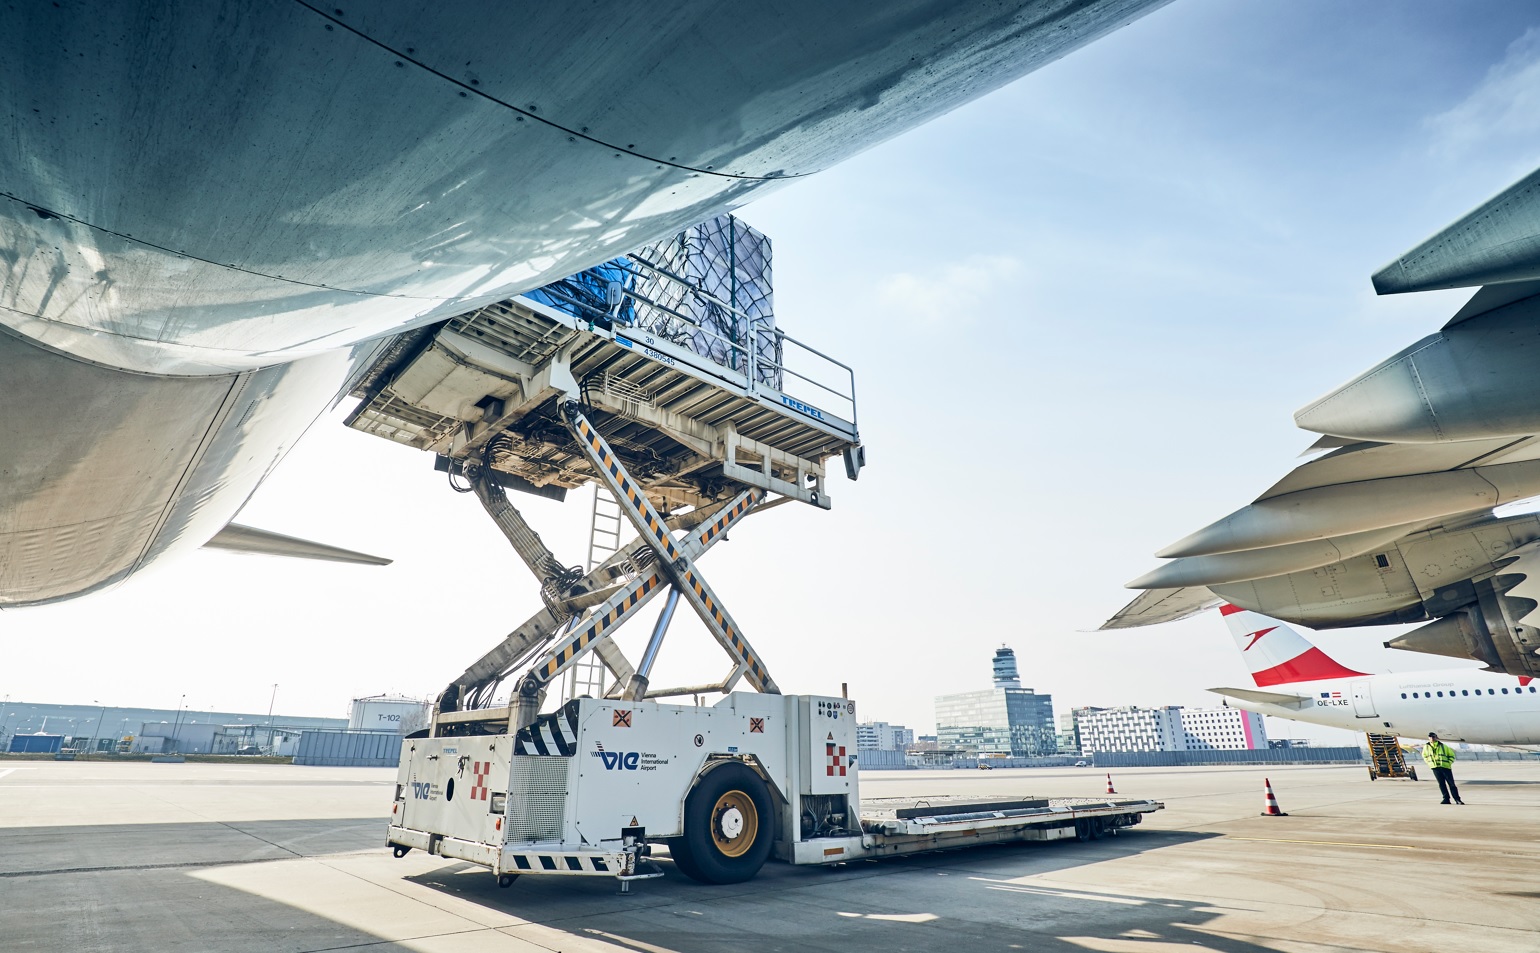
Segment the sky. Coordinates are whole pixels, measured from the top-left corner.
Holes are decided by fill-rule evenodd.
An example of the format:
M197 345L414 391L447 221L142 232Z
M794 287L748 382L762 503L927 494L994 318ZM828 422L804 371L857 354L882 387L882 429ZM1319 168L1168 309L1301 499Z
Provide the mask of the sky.
M788 504L745 521L700 564L785 692L838 694L845 683L862 717L932 730L934 695L987 687L994 648L1014 647L1025 684L1053 694L1057 711L1083 705L1215 705L1207 687L1249 683L1216 613L1153 628L1102 634L1094 629L1136 594L1121 586L1154 566L1156 549L1245 504L1292 467L1314 437L1292 427L1293 411L1444 323L1470 292L1376 298L1368 275L1540 163L1540 6L1499 2L1178 2L977 102L738 211L773 239L777 322L790 333L855 366L868 465L857 483L831 478L832 511ZM0 695L19 701L177 707L265 712L275 685L279 713L344 716L350 698L393 691L429 698L540 605L534 583L472 498L451 493L428 455L345 429L348 402L313 428L237 518L242 523L393 557L385 569L200 552L98 596L4 615ZM715 680L727 665L703 628L680 612L664 646L653 684ZM562 505L523 496L514 500L561 558L576 564L586 555L589 497L580 491ZM1365 672L1447 667L1447 660L1380 649L1395 629L1322 632L1319 645ZM1346 740L1347 733L1270 721L1271 735ZM620 637L635 658L649 622Z

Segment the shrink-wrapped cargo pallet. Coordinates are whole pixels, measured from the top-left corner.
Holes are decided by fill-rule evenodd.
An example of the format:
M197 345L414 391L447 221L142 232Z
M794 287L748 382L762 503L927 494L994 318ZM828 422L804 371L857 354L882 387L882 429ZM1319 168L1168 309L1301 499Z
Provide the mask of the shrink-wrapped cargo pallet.
M529 293L530 297L579 317L633 327L687 348L733 370L748 374L752 349L756 382L779 390L782 386L782 344L774 321L771 242L768 237L732 216L725 215L691 227L673 237Z

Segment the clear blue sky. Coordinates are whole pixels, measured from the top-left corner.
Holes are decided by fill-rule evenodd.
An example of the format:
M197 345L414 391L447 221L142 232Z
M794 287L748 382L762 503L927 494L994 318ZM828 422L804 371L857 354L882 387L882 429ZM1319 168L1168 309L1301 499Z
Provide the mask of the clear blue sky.
M788 505L748 522L701 563L786 691L836 692L845 681L867 717L929 729L933 695L984 686L995 646L1015 647L1026 684L1054 693L1056 705L1213 704L1202 689L1246 679L1217 617L1118 634L1089 632L1133 595L1120 586L1154 565L1152 551L1248 501L1289 468L1312 437L1292 428L1293 410L1440 325L1466 293L1374 298L1369 273L1540 163L1540 7L1510 3L1179 2L972 105L740 211L774 239L778 317L785 329L856 365L869 467L857 485L834 479L832 513ZM182 692L196 706L264 711L275 681L280 712L339 715L351 696L393 691L429 696L539 605L532 583L472 500L450 493L428 456L344 430L338 417L319 423L243 514L240 521L396 557L384 570L201 553L114 592L59 607L6 613L0 694L24 700L174 707ZM658 679L713 677L725 666L701 629L675 623ZM562 506L519 501L562 557L579 562L587 527L586 498ZM1326 633L1321 644L1352 665L1385 671L1384 632ZM1398 668L1428 667L1439 660L1405 657Z

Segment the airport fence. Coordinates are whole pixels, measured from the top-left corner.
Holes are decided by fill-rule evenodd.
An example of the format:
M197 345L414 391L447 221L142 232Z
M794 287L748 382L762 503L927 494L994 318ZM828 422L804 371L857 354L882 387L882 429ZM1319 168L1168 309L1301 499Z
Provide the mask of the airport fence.
M393 732L378 732L351 730L307 730L302 733L293 763L297 765L368 767L395 767L399 764L402 736Z
M1092 760L1097 768L1172 767L1195 765L1270 765L1328 763L1364 763L1367 755L1356 746L1337 747L1305 747L1295 748L1194 751L1098 752Z
M1481 751L1456 749L1456 763L1462 762L1479 761L1483 762L1494 761L1534 761L1540 757L1540 751L1513 751L1485 750ZM1410 760L1416 752L1409 752L1407 756Z
M857 763L862 770L889 770L955 768L978 768L981 761L991 768L1068 767L1084 759L1078 755L1059 755L1036 757L990 757L982 759L974 757L959 757L950 753L940 754L933 752L909 755L899 750L859 749Z

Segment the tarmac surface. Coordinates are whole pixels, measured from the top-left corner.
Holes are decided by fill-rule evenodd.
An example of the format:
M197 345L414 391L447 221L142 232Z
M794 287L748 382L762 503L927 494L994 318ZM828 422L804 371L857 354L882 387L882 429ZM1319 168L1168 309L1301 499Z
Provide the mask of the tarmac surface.
M1488 953L1540 950L1540 762L1460 763L1455 770L1468 806L1441 806L1432 782L1370 781L1364 767L1126 769L1112 775L1120 796L1161 799L1168 807L1120 836L1094 842L982 847L824 869L770 864L748 884L706 888L677 875L638 883L623 897L610 880L524 877L505 890L483 869L414 852L397 861L382 845L394 770L230 765L0 761L0 947L5 953L327 951L454 953L474 951L630 951L634 953L807 950L855 953L924 950L1164 953L1178 949L1237 953L1365 950ZM866 797L921 797L938 794L1096 796L1105 790L1104 772L1092 768L868 773L861 780ZM1269 776L1287 818L1261 817L1263 776Z

